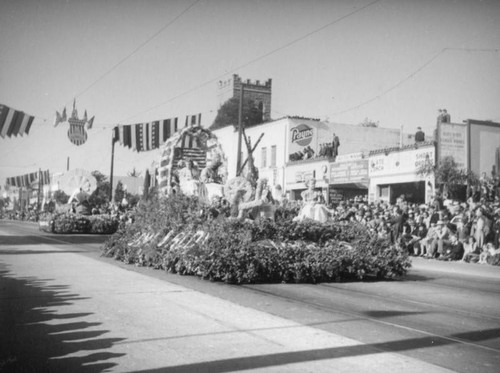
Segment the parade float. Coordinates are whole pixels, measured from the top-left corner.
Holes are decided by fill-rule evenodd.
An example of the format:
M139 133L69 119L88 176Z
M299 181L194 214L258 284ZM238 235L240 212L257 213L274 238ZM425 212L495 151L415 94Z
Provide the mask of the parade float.
M288 282L322 282L395 278L405 274L410 265L407 254L385 241L372 236L364 226L351 223L320 222L309 218L294 219L299 212L273 201L267 179L258 179L258 171L254 165L251 150L243 173L227 181L227 160L217 139L210 131L199 127L189 127L170 137L161 149L158 195L137 207L133 222L120 228L103 246L103 256L111 257L129 264L152 267L174 273L199 276L206 279L231 283Z
M97 182L94 176L90 172L80 169L75 169L62 174L58 182L59 189L70 196L67 204L58 206L53 212L42 214L39 221L39 229L46 232L64 234L73 234L77 233L94 234L111 234L117 231L118 225L118 219L107 214L92 215L89 200L90 195L97 189Z

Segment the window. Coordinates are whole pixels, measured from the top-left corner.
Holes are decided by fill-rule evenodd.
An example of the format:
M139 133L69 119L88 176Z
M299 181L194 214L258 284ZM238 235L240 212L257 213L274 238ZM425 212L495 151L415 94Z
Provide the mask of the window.
M379 197L387 199L389 196L389 186L380 186L379 189Z
M276 167L276 159L277 149L276 145L272 145L274 146L271 146L271 154L270 167Z
M263 168L267 167L267 149L266 147L262 147L261 152L261 168Z

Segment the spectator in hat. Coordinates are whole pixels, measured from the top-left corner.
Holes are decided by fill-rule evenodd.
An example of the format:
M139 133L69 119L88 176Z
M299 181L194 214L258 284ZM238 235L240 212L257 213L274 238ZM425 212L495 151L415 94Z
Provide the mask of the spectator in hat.
M417 143L424 142L425 140L425 133L423 132L421 127L417 127L417 132L415 134L415 142Z
M451 117L449 113L448 113L446 109L443 109L442 112L442 121L440 122L445 123L450 123L451 121Z
M451 261L461 260L464 255L464 247L462 243L458 239L457 234L450 234L449 239L449 243L443 251L442 255L437 259L439 260L448 261L453 260Z
M439 109L438 112L437 123L440 124L438 123L443 123L443 109Z
M441 256L445 248L449 243L450 230L442 220L439 220L436 225L437 227L437 236L431 244L430 251L430 257L436 257Z

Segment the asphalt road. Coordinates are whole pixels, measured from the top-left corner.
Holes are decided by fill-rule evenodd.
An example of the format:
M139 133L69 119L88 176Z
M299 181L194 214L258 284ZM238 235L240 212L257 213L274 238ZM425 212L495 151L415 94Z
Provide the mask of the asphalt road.
M417 260L406 278L399 281L356 283L337 283L313 285L301 284L279 284L236 286L210 282L191 277L179 276L148 268L139 268L100 257L100 246L106 236L64 235L52 235L41 232L31 223L0 221L0 295L0 347L9 349L11 355L0 355L0 373L15 365L16 350L31 348L49 335L58 335L65 330L34 330L28 326L50 320L51 314L37 313L36 310L81 301L79 294L67 294L63 297L50 297L60 290L56 285L46 285L47 279L31 278L26 276L28 269L18 274L12 268L25 268L19 258L40 258L39 262L48 267L51 262L40 260L55 253L59 254L78 255L101 265L111 266L122 273L139 274L154 281L160 281L228 302L224 306L237 305L242 310L258 311L260 315L269 315L308 328L303 331L305 345L316 343L306 334L311 331L359 342L356 346L332 349L318 348L307 354L278 353L256 359L248 360L240 358L206 358L179 363L176 371L208 371L219 372L259 369L265 371L291 371L289 363L301 363L311 371L321 371L313 367L316 362L334 358L364 362L359 365L345 365L345 371L377 371L376 367L382 363L378 357L390 355L405 358L405 370L412 371L438 371L442 368L458 372L498 372L500 364L500 268L480 265ZM24 371L52 371L39 368L44 359L78 354L79 350L94 349L99 351L72 362L71 371L164 371L146 363L136 364L130 352L127 370L115 362L124 357L111 347L133 337L124 328L120 338L101 338L98 347L72 343L70 352L62 340L58 345L62 351L47 353L36 347L36 358L29 364L21 365ZM84 341L99 336L100 331L79 331L75 339ZM15 305L11 301L27 294L30 301ZM54 272L55 281L62 275L59 267ZM127 289L129 284L115 284ZM19 339L11 334L18 333Z

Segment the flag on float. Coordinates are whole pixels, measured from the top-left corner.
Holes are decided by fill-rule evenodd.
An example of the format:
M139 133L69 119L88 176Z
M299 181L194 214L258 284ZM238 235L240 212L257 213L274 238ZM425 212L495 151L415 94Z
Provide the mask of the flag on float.
M29 115L17 110L10 108L6 105L0 104L0 136L3 138L8 137L20 135L23 137L24 133L29 134L30 129L34 119L34 116Z
M185 127L188 127L201 126L201 113L200 113L196 115L187 115L185 121Z
M92 118L91 117L89 121L88 119L87 125L88 123L87 128L87 129L91 129L92 128L95 116L94 115Z

